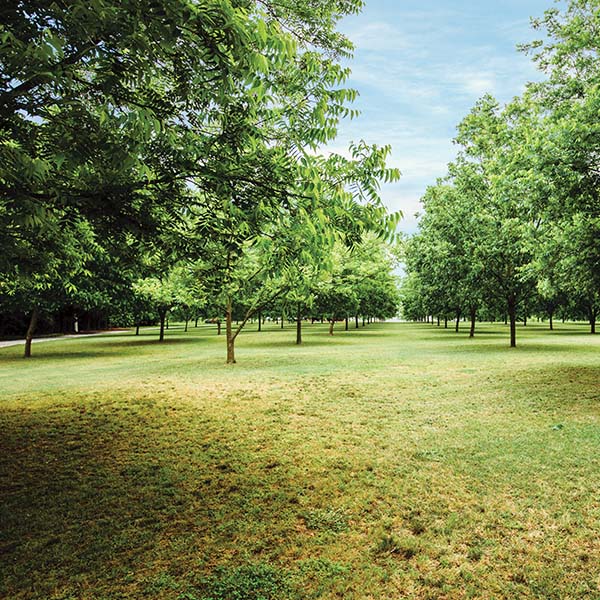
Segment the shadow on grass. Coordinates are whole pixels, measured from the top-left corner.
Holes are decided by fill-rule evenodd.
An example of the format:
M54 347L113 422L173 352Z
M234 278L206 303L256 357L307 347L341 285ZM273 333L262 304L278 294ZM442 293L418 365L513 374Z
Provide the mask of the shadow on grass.
M126 347L151 346L158 346L156 347L177 345L192 344L202 341L204 339L200 336L180 337L167 337L161 342L159 341L158 336L146 337L144 338L136 336L125 341L120 341L116 344L111 344L109 339L101 341L105 342L103 346L108 346L121 348Z
M6 353L0 354L0 363L21 363L25 364L29 361L34 365L36 361L53 360L64 360L104 358L122 356L125 348L145 347L150 348L155 346L158 350L162 347L194 344L203 340L198 336L187 338L166 338L162 343L157 338L134 338L116 340L111 337L95 339L83 347L75 345L66 351L62 347L51 346L39 347L33 346L31 358L24 361L21 347L18 353ZM76 350L78 346L82 350Z
M583 365L579 364L567 365L563 364L539 369L525 369L507 374L498 378L498 385L504 389L511 389L511 393L517 396L522 396L525 400L534 404L549 402L554 406L562 409L579 405L593 405L595 412L600 405L600 365Z
M0 364L20 364L24 365L40 363L48 361L57 361L67 360L72 361L76 359L97 359L120 356L121 354L116 348L113 350L102 349L97 351L91 351L87 345L86 350L65 352L60 350L50 351L33 351L30 358L24 359L22 353L7 355L0 355Z
M239 553L239 538L254 536L246 530L264 527L265 535L281 536L281 517L296 502L296 489L287 481L280 481L275 462L267 465L256 474L247 473L245 456L236 447L235 434L224 432L207 439L204 429L190 424L191 414L168 403L141 400L98 403L92 401L42 410L22 409L0 412L0 495L2 499L0 510L0 597L36 599L79 597L83 590L93 589L95 598L151 598L205 597L201 592L212 569L203 565L223 564L223 554L234 557ZM259 541L256 552L273 545ZM237 557L236 567L245 562Z

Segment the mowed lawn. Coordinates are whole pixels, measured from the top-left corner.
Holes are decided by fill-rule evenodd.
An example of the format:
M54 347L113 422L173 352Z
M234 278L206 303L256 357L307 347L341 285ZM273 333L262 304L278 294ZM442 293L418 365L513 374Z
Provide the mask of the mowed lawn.
M225 366L225 343L212 326L169 330L165 344L156 343L157 331L35 344L31 361L21 359L22 348L0 349L0 597L9 599L121 599L228 600L456 598L600 599L600 336L591 336L584 325L559 324L554 333L537 324L519 328L518 349L508 349L508 330L502 325L484 325L474 340L468 340L467 325L460 334L423 324L376 324L328 337L326 325L305 326L305 345L296 348L294 325L243 333L237 344L238 365Z

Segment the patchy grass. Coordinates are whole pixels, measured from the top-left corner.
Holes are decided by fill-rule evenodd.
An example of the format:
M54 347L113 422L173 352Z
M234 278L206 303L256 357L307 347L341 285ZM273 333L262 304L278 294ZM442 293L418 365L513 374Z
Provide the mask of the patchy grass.
M101 600L150 598L180 600L260 600L420 598L600 598L600 338L587 334L584 326L564 325L552 334L538 325L520 329L519 348L510 350L504 326L484 326L475 340L427 325L380 324L327 336L325 325L306 326L304 346L295 348L293 326L243 334L238 343L238 365L224 365L224 342L211 327L169 330L166 344L156 344L154 331L35 345L32 361L21 360L21 348L0 349L0 554L0 597L9 599Z

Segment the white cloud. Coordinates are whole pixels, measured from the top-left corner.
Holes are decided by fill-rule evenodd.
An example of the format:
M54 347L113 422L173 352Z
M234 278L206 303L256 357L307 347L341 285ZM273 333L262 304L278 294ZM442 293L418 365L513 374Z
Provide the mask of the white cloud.
M346 32L357 48L363 51L393 51L404 50L411 46L407 35L385 22L371 22L360 26L351 31Z
M404 10L400 5L372 0L372 11L352 19L343 24L343 29L356 45L355 60L350 63L352 74L349 85L359 90L361 96L355 105L364 113L356 120L342 123L335 146L342 154L349 140L365 139L368 143L391 144L392 152L389 164L402 170L402 180L398 183L382 187L382 198L390 210L402 210L405 216L400 228L405 231L414 231L416 224L414 213L420 210L419 200L427 187L446 174L447 163L455 157L456 149L452 143L456 126L468 112L478 98L487 93L494 94L502 103L523 92L526 82L540 77L528 58L514 49L516 42L536 38L528 28L528 15L490 22L490 14L503 15L502 11L494 11L487 7L467 12L447 9L425 10Z

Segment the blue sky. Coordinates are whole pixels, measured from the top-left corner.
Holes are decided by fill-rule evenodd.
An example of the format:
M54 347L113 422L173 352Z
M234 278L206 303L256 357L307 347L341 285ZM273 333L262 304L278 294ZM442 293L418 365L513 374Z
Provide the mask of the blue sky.
M551 0L366 0L366 7L360 15L345 19L340 27L356 45L349 86L359 90L360 96L354 106L362 112L357 119L342 122L337 140L329 149L343 153L349 141L363 139L370 143L392 144L391 165L399 168L403 175L400 183L384 186L382 196L390 210L402 210L405 216L399 229L411 233L417 228L414 213L419 210L419 200L427 186L446 173L446 164L453 159L456 150L452 142L456 126L480 96L490 92L503 103L521 93L526 82L541 78L530 59L515 49L517 44L539 38L541 34L530 28L530 16L542 16L545 10L557 5Z

